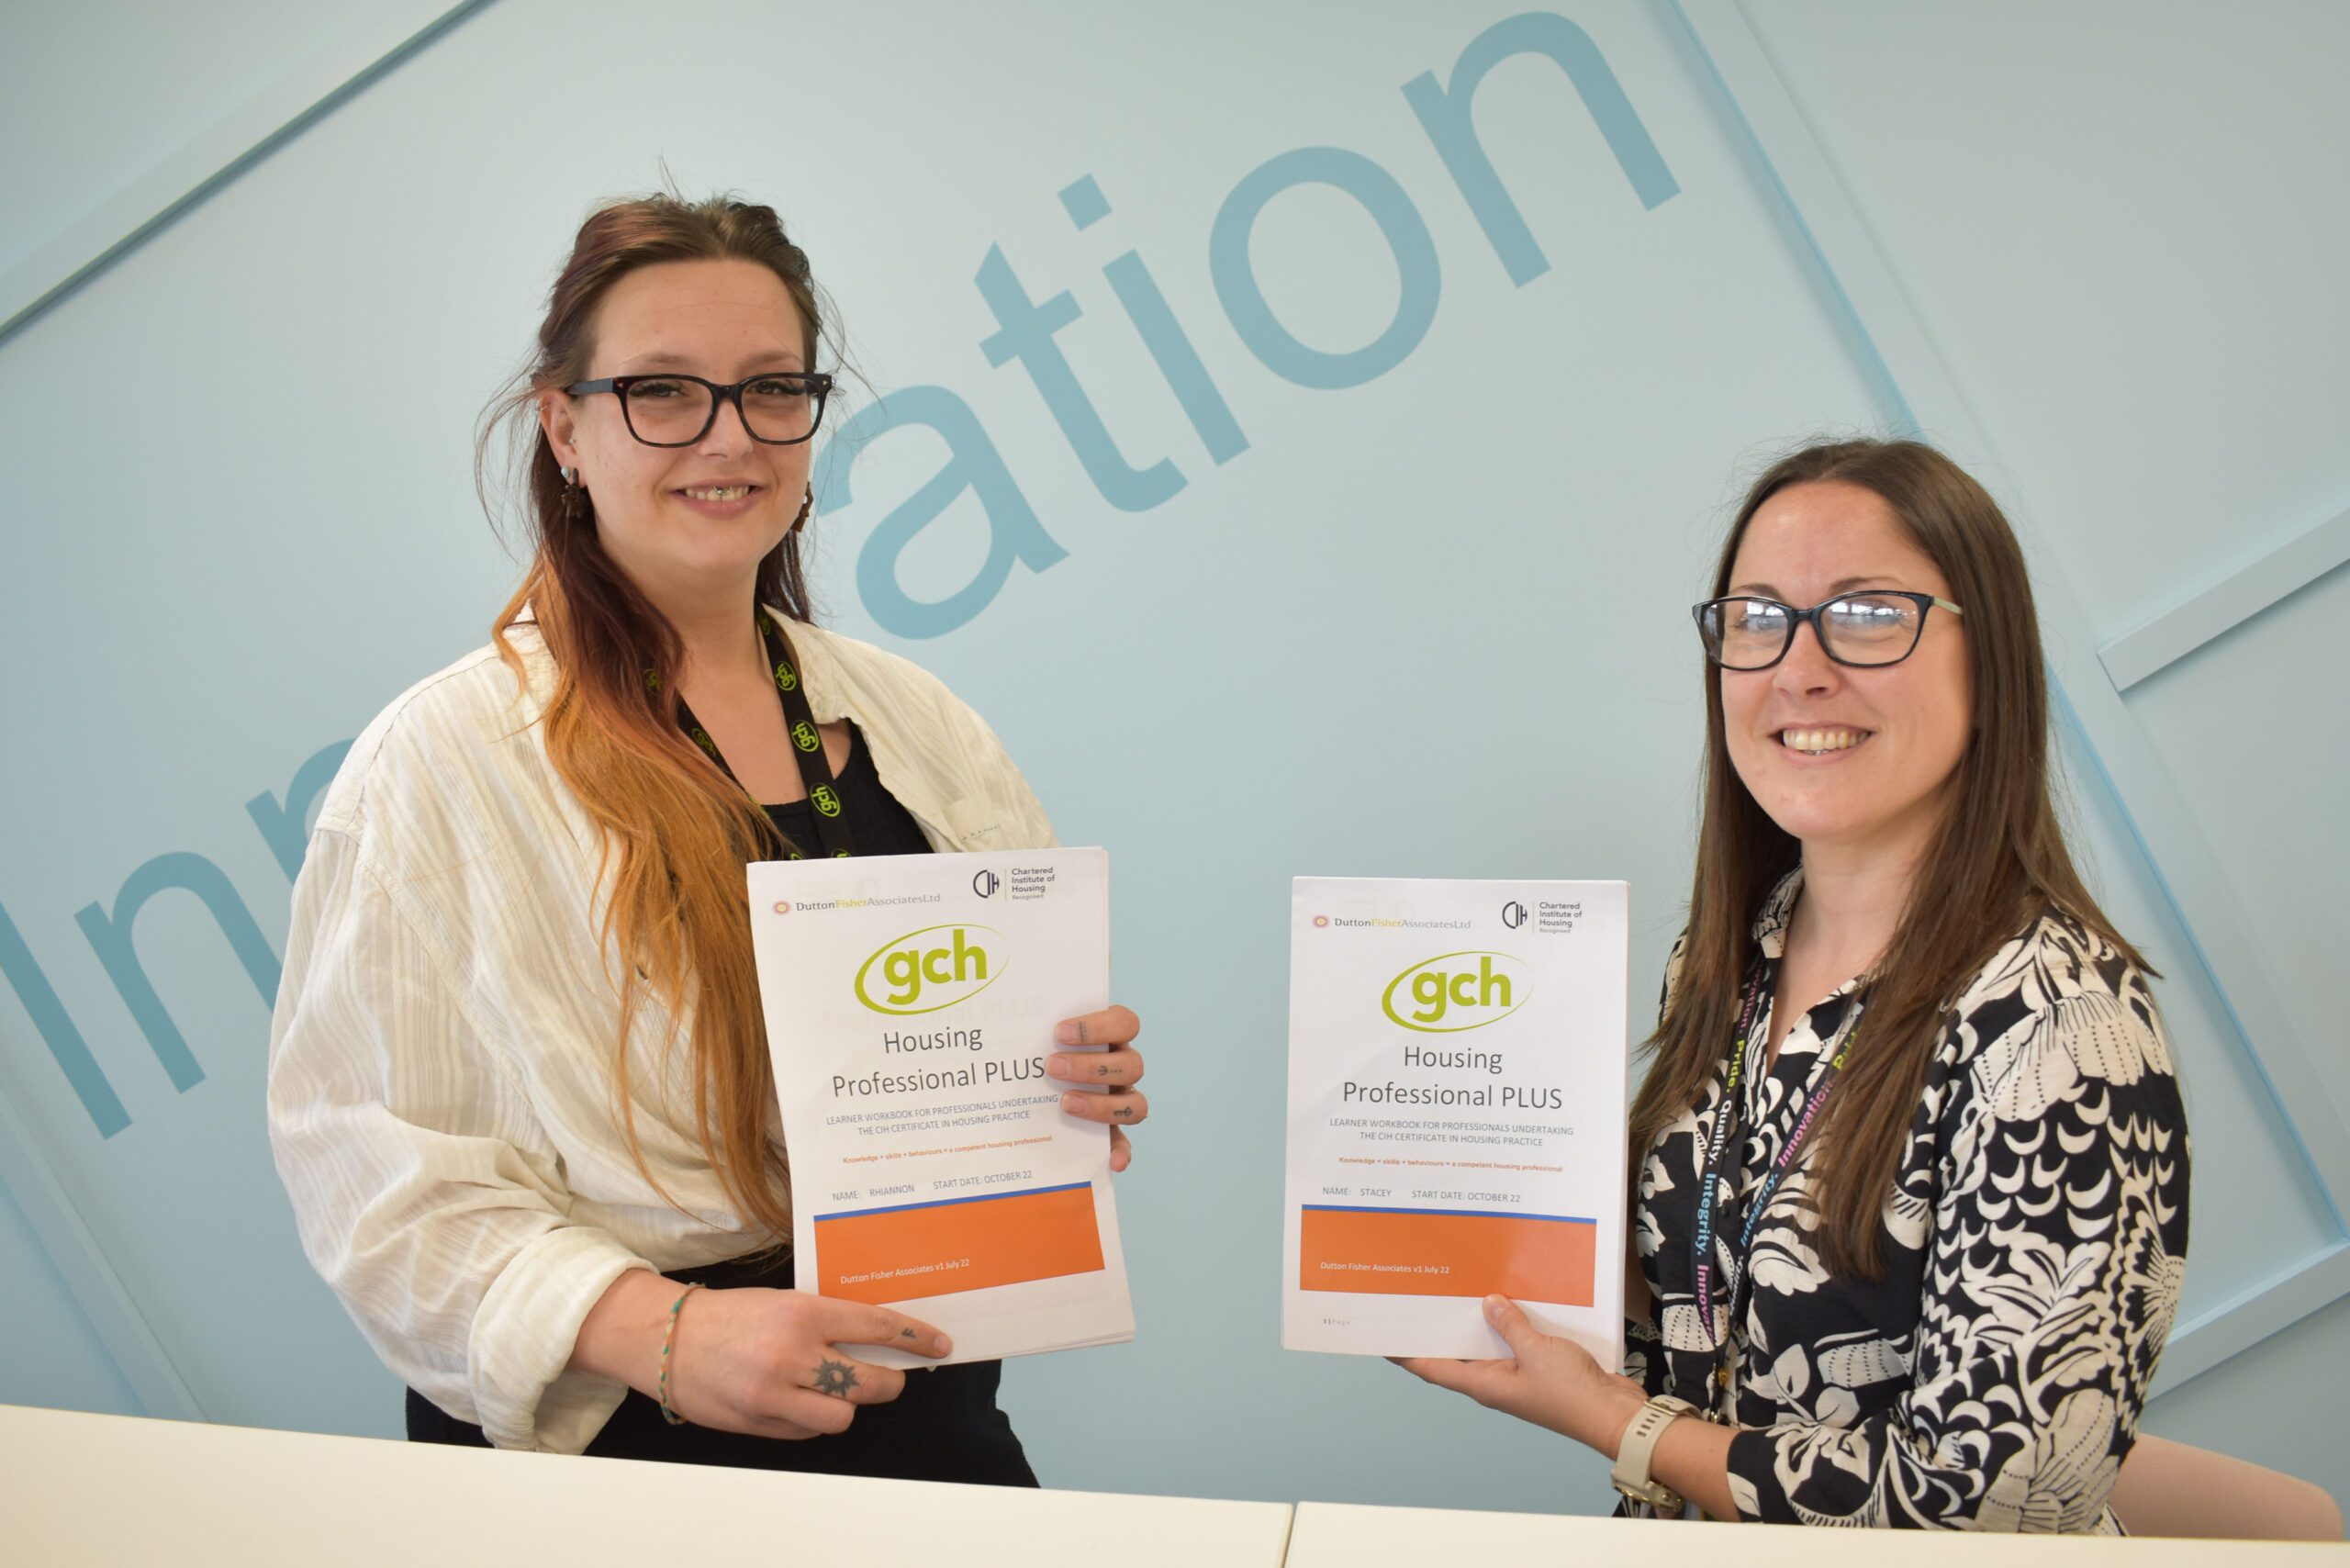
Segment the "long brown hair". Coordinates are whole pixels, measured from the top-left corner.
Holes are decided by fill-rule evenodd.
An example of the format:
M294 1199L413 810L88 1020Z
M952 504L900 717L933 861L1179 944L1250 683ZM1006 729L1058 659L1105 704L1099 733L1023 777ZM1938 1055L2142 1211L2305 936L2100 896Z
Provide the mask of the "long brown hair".
M1916 442L1861 440L1812 445L1780 459L1750 487L1721 547L1711 598L1726 594L1741 538L1758 510L1778 491L1800 484L1834 481L1865 487L1885 501L1907 536L1944 575L1953 600L1963 607L1975 728L1886 954L1865 979L1867 1045L1854 1053L1816 1128L1810 1186L1819 1213L1823 1260L1833 1272L1874 1279L1881 1274L1880 1224L1946 1010L1998 948L2052 909L2072 918L2147 969L2098 909L2071 861L2051 796L2047 685L2034 604L2020 547L1986 491L1942 453ZM1741 991L1757 953L1751 926L1770 890L1801 860L1800 845L1767 815L1737 775L1728 748L1718 674L1701 658L1707 717L1704 805L1679 980L1649 1048L1653 1059L1631 1111L1632 1148L1641 1149L1697 1101L1734 1036Z
M639 1170L654 1182L639 1142L630 1074L630 1034L649 994L691 1018L689 1057L698 1137L722 1190L747 1225L786 1239L791 1216L786 1166L766 1134L774 1095L752 953L743 864L772 852L772 830L760 807L703 758L679 730L677 705L682 644L673 626L621 571L600 543L591 501L567 486L535 412L541 396L588 375L597 308L614 282L641 266L686 260L746 260L767 267L784 283L805 330L803 363L813 369L824 315L805 253L789 240L772 208L722 197L692 202L664 194L608 204L587 218L551 293L532 363L485 414L476 456L482 472L496 431L509 429L520 456L534 553L521 586L495 621L493 641L520 679L525 665L509 633L528 616L553 658L555 681L542 719L549 759L602 834L599 888L608 900L600 937L617 969L621 1026L610 1046L614 1111ZM758 565L756 598L803 622L811 618L795 530Z

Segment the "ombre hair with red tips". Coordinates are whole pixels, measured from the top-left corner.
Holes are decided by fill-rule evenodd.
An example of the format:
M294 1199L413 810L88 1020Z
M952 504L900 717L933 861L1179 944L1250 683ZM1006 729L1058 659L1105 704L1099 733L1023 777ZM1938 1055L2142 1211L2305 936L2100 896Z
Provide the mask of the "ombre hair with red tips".
M770 207L720 196L697 202L659 194L607 204L588 216L552 288L532 362L484 414L476 448L477 478L500 431L511 438L533 553L520 587L494 622L493 643L520 680L525 673L515 628L534 630L554 665L554 686L540 721L550 762L602 834L598 890L604 908L600 935L621 1008L610 1059L614 1114L639 1169L655 1187L636 1131L636 1105L663 1086L632 1081L631 1036L651 998L666 1007L671 1033L655 1054L665 1084L673 1052L686 1049L700 1147L744 1225L781 1244L790 1236L790 1194L782 1150L767 1137L774 1093L752 952L743 865L775 854L779 841L761 807L707 761L679 730L677 694L684 647L674 627L615 563L599 539L591 500L566 481L536 413L541 398L588 375L599 306L615 282L643 266L690 260L749 261L780 279L800 318L804 364L814 368L827 313L805 257ZM755 599L800 622L812 620L795 527L758 565Z

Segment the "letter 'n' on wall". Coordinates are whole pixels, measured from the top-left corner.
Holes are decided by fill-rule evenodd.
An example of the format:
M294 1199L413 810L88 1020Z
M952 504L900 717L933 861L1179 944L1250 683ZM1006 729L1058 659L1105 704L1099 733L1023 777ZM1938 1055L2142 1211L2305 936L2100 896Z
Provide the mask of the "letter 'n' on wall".
M281 961L229 879L218 865L203 856L183 851L157 856L138 868L125 882L110 915L98 902L85 906L74 917L176 1089L185 1092L203 1081L205 1074L153 986L136 950L133 929L139 913L154 895L172 888L195 893L213 917L266 1005L274 1006L282 973Z
M174 889L192 892L206 905L266 1005L274 1005L282 972L281 961L226 874L212 860L192 852L173 852L155 857L138 868L123 884L111 914L97 902L85 906L74 918L175 1088L183 1093L204 1081L206 1075L147 974L132 940L137 916L155 894ZM11 985L101 1137L110 1137L129 1126L130 1118L65 1007L4 907L0 907L0 976Z
M1403 93L1512 280L1519 287L1547 272L1550 265L1477 136L1472 117L1474 95L1487 74L1503 61L1528 52L1546 55L1564 71L1645 209L1652 209L1677 194L1680 187L1605 58L1585 31L1561 16L1537 12L1505 19L1472 39L1457 61L1449 83L1440 86L1434 73L1425 73L1404 86Z

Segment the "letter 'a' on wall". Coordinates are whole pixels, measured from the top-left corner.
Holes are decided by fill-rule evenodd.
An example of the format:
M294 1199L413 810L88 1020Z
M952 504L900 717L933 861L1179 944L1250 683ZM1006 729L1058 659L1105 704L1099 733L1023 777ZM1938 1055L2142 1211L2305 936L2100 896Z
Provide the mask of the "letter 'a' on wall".
M1016 562L1040 573L1066 557L1067 552L1046 531L984 429L965 400L942 387L923 386L889 393L853 416L824 449L813 481L817 510L827 513L847 507L853 499L850 476L854 457L862 445L906 426L924 426L946 441L949 459L914 495L895 506L876 526L858 559L856 586L860 600L878 624L893 634L912 638L932 637L968 621L996 596ZM902 590L896 574L897 557L967 490L976 496L989 520L990 542L984 563L968 584L941 601L918 601Z

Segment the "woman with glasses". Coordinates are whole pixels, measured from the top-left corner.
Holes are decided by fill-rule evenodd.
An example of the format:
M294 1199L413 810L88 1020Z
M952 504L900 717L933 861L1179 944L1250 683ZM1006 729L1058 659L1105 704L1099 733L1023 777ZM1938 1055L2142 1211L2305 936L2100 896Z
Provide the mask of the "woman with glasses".
M996 1400L994 1362L899 1372L857 1359L863 1344L946 1355L945 1336L892 1310L791 1292L790 1218L742 873L748 859L1038 847L1055 842L1045 812L988 727L935 680L902 659L813 625L799 552L811 510L810 452L834 382L818 365L825 321L806 259L766 206L656 197L610 205L588 218L553 290L532 363L485 424L482 451L503 421L525 442L535 556L487 647L404 694L359 738L327 799L299 881L273 1043L268 1109L274 1145L308 1253L408 1394L412 1439L968 1482L1035 1484ZM1112 1047L1085 1057L1084 1079L1112 1092L1064 1097L1070 1113L1112 1125L1113 1170L1127 1163L1125 1128L1145 1115L1134 1014L1119 1007L1058 1025L1059 1042ZM1052 1056L1048 1071L1074 1080L1074 1058Z
M2050 799L2047 693L2032 598L2018 543L1987 494L1946 458L1912 442L1847 442L1795 452L1760 477L1738 511L1695 624L1706 657L1707 787L1686 930L1673 954L1649 1070L1630 1113L1636 1159L1629 1366L1619 1377L1496 1296L1486 1305L1512 1360L1405 1362L1418 1375L1579 1439L1607 1456L1632 1512L1785 1522L2095 1532L2117 1528L2108 1500L2177 1307L2187 1239L2188 1140L2148 967L2103 915L2073 867Z

